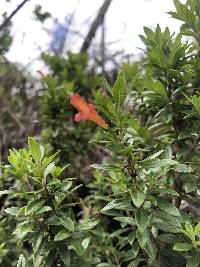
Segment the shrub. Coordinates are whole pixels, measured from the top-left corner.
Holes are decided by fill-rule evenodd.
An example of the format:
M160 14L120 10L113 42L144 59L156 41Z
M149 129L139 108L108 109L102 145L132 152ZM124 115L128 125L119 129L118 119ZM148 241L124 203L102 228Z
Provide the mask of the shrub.
M92 257L92 252L87 248L90 242L91 236L89 231L99 222L95 219L87 219L79 221L79 218L74 214L73 207L77 204L73 200L74 191L77 189L73 187L73 181L70 179L60 179L60 175L68 165L62 168L55 165L53 161L57 154L51 155L46 155L44 147L39 145L34 138L29 138L29 145L27 149L14 150L10 150L10 154L8 160L10 164L4 167L4 171L8 174L16 177L17 181L15 186L7 190L2 191L1 194L5 194L12 195L21 200L21 206L13 206L5 209L5 212L14 216L17 221L17 225L14 232L17 236L19 245L21 248L22 253L19 258L18 262L18 266L48 266L64 264L66 266L80 266L79 264L90 267L92 263L98 263L98 258Z
M110 186L106 189L109 196L107 199L100 189L96 188L97 199L93 204L95 209L96 203L100 200L105 202L102 212L111 222L116 221L114 233L110 228L109 222L105 225L111 233L109 237L114 237L111 244L120 251L117 260L113 261L112 266L195 266L199 266L199 223L196 211L199 200L198 186L199 158L199 110L200 104L198 92L199 86L199 43L197 27L199 23L199 4L195 1L189 1L184 5L175 0L176 12L169 12L172 16L184 21L181 31L177 36L171 34L167 27L163 32L158 25L154 31L144 26L145 35L141 37L146 46L144 65L144 70L138 75L133 78L133 82L126 84L124 73L120 73L113 87L105 83L109 95L108 95L102 108L110 126L108 131L99 133L96 137L96 142L104 143L111 152L112 157L109 163L97 164L92 166L102 172L98 179L104 185L106 180ZM184 42L182 38L183 34L195 36L195 40ZM133 116L130 112L126 112L127 106L132 107Z

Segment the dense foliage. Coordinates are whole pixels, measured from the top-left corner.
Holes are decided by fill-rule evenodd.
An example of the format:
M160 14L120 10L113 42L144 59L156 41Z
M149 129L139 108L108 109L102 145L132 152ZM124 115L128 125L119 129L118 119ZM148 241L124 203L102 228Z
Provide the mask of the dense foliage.
M86 55L68 53L65 58L45 54L43 58L50 70L50 75L43 75L43 89L40 99L40 112L43 124L42 138L43 146L35 138L29 137L27 148L9 150L8 164L2 165L1 192L2 214L0 220L0 266L16 266L20 267L37 266L63 266L132 267L143 266L168 267L175 266L200 267L199 177L200 139L199 133L200 101L199 89L200 83L200 2L196 0L187 0L184 5L178 0L174 0L175 11L168 13L174 18L183 22L180 31L177 35L171 33L167 27L163 31L158 24L154 30L144 26L144 35L140 36L146 47L142 62L125 63L112 86L103 78L101 84L96 72L91 72ZM70 105L70 97L77 92L88 101L75 105L83 122L74 122L75 109ZM109 126L98 129L94 122L89 122L89 113L101 115ZM83 186L74 178L65 178L70 174L82 179Z

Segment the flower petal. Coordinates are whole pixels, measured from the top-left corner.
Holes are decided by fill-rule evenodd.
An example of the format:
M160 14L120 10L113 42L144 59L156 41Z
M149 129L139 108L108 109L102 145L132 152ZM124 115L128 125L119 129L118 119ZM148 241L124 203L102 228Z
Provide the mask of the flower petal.
M88 106L90 110L90 112L96 111L96 106L90 103L89 102Z
M102 117L97 114L97 112L92 112L91 114L90 112L89 119L90 120L94 122L100 126L101 127L105 129L109 128L108 127L108 124L104 121Z
M78 122L82 120L82 114L80 112L76 114L75 117L75 121Z
M75 117L75 121L78 122L82 120L83 121L88 120L89 116L89 113L84 113L80 112L76 114Z
M87 103L83 97L82 98L79 94L75 94L70 97L70 101L71 105L72 105L79 111L85 113L83 112L88 113L90 110Z

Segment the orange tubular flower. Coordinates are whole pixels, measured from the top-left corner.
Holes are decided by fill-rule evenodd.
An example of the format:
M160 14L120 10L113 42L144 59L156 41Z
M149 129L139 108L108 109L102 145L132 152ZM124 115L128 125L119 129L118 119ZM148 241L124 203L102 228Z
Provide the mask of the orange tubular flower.
M78 94L75 94L70 97L70 101L71 105L75 107L75 108L80 112L75 115L75 121L78 121L76 122L83 120L83 121L88 120L90 120L94 122L104 129L106 129L108 128L108 124L104 121L102 117L97 114L95 105L86 102L85 99Z

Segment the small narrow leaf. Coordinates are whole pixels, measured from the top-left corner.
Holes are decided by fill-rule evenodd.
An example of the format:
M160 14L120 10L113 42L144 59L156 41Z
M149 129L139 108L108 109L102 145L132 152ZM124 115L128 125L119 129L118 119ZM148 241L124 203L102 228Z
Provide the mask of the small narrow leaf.
M34 201L30 201L27 206L26 209L26 215L28 215L37 211L41 209L44 203L44 200L32 200Z
M41 149L40 145L38 143L34 138L30 137L28 139L29 150L32 156L35 161L36 162L41 161L42 158L44 154L44 149Z
M128 217L115 217L114 219L126 225L128 225L135 226L136 224L136 222L134 218Z
M165 201L160 199L161 200L158 200L157 204L160 209L172 215L176 216L180 216L180 213L178 209L169 202Z
M136 213L135 218L136 216L136 221L138 228L141 233L144 232L145 228L146 229L148 225L148 214L146 213L147 212L141 209L137 209L139 210Z
M116 199L112 201L105 206L101 211L102 213L109 210L114 209L119 209L126 210L126 209L131 207L130 203L128 202L130 201L118 200Z
M142 233L139 231L136 232L136 236L138 241L141 248L144 248L146 245L149 239L150 233L148 230L148 229L144 230Z
M8 208L4 210L6 213L13 215L17 215L17 214L20 209L19 207L10 207L12 208Z
M91 239L92 238L89 237L85 238L82 242L82 247L86 250L87 249Z
M112 89L111 88L107 81L103 78L102 77L102 81L101 79L103 85L108 91L108 93L109 91L112 96L113 94Z
M117 105L119 109L124 102L126 97L127 92L126 91L126 82L124 73L119 73L117 78L116 82L115 82L112 90L114 98L117 104Z
M143 191L135 190L131 190L130 192L132 200L134 204L137 208L141 207L141 206L143 203L145 199L146 195L146 190L144 189Z
M99 222L99 220L95 219L86 219L82 221L81 222L77 227L76 229L80 231L85 231L93 229Z
M53 163L51 163L45 168L44 173L44 177L46 178L48 174L50 174L52 172L55 165L55 163L51 162Z
M173 250L178 251L188 251L192 249L193 245L192 244L184 243L176 243L173 248Z
M63 226L67 229L72 232L74 231L74 224L70 217L65 217L67 218L63 218L61 219L60 217L60 221Z
M195 226L194 231L195 236L196 235L200 233L200 222Z
M178 164L174 166L173 165L173 170L176 170L174 171L185 173L192 172L192 168L191 167L186 165L187 164Z
M65 229L61 231L54 237L54 241L60 241L67 238L72 234L68 233L70 232Z
M52 207L47 206L43 206L40 210L37 211L37 214L40 214L45 212L53 210L50 208Z

